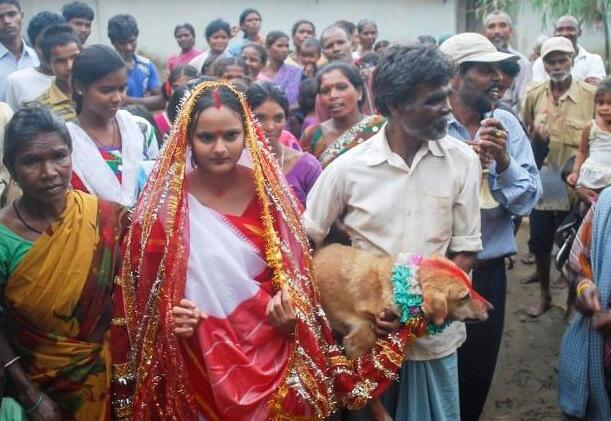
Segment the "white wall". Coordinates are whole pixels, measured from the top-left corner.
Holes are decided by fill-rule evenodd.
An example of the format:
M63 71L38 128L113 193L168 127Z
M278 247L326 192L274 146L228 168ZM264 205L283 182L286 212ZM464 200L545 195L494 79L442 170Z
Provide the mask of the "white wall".
M318 33L326 26L339 19L347 19L355 22L362 18L370 18L379 23L382 38L400 42L411 40L424 33L435 35L456 30L456 0L290 0L113 0L84 0L96 9L96 18L90 43L109 43L106 34L106 25L109 18L118 13L130 13L137 19L140 30L139 46L144 51L161 59L175 52L178 48L173 37L173 29L176 24L188 21L195 26L197 33L197 46L203 48L207 48L203 34L205 25L212 20L219 17L237 25L239 15L244 8L251 7L259 10L263 17L263 33L278 29L288 32L295 21L301 18L312 20L316 24ZM33 14L42 10L58 11L67 0L21 0L27 19Z

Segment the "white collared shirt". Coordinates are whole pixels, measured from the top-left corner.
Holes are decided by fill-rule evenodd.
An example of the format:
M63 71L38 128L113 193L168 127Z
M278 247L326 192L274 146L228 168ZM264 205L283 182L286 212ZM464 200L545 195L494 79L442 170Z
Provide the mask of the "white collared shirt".
M480 162L475 153L464 143L449 136L423 144L409 168L400 156L392 152L388 144L384 129L365 142L337 158L323 172L308 195L304 221L308 236L318 244L324 239L334 221L345 212L343 222L351 238L353 246L380 255L398 256L401 251L427 256L461 252L477 252L481 250L479 195L481 172ZM443 334L419 339L408 351L408 360L428 360L441 358L451 354L464 342L466 335L463 323L452 323Z
M12 72L29 67L34 67L39 65L39 59L34 49L30 47L23 41L23 51L18 61L13 54L0 42L0 101L6 101L7 78Z
M596 54L590 53L583 47L579 45L578 48L579 50L577 56L575 57L571 73L574 77L580 80L585 80L586 78L595 77L601 80L606 77L606 70L602 58ZM545 71L544 65L541 57L539 57L533 64L532 68L533 72L532 82L538 82L548 80L549 77Z

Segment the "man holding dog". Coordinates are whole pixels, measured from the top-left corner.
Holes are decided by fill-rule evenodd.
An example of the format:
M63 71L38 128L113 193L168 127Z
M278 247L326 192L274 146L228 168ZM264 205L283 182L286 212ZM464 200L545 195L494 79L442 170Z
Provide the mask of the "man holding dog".
M449 59L433 47L413 46L393 47L377 66L373 79L376 108L389 119L384 128L366 142L343 154L326 168L309 194L304 219L308 235L318 246L322 243L334 222L340 218L353 246L381 255L398 256L402 251L426 256L447 254L465 271L470 271L482 246L480 234L479 189L481 170L479 159L469 146L458 140L446 135L447 118L451 112L448 101L454 68ZM456 351L466 338L464 324L454 322L440 334L419 339L410 348L397 385L382 396L382 400L393 419L415 421L460 419ZM372 419L364 410L348 414L347 420Z
M509 112L494 108L499 100L501 77L498 62L518 58L503 52L499 52L487 38L477 33L463 33L449 38L439 49L450 56L458 67L458 72L451 82L452 92L450 98L453 114L450 118L448 134L469 143L478 154L484 168L480 197L483 250L478 253L473 272L473 287L495 307L488 321L467 326L467 340L458 352L461 417L462 421L477 421L483 408L493 376L503 331L507 279L505 265L505 257L516 253L517 247L513 230L512 216L529 215L541 193L541 182L529 141L517 118Z

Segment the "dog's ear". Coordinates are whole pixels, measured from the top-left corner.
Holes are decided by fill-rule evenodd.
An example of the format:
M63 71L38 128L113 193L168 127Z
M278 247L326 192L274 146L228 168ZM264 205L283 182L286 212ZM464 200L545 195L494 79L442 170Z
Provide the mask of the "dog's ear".
M422 309L426 318L433 321L434 325L439 325L443 324L447 316L447 298L445 293L437 290L423 292L423 300Z

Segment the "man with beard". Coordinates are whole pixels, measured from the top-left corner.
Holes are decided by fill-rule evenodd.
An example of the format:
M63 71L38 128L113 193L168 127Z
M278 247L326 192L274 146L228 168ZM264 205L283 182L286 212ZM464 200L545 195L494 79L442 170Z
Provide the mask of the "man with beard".
M579 80L583 80L591 84L598 85L599 82L606 77L605 67L602 59L599 55L590 53L582 46L578 44L578 39L581 34L581 29L578 21L575 17L566 15L559 18L554 25L554 36L559 36L567 38L572 44L573 48L576 53L573 60L572 75ZM532 79L534 83L549 79L541 56L532 65L533 75Z
M353 64L352 55L352 40L351 36L344 27L336 23L328 27L321 32L320 42L323 55L327 62L342 61Z
M509 39L513 33L513 29L511 17L504 11L497 10L490 13L483 19L484 30L484 34L494 45L498 51L507 52L515 56L520 69L519 73L515 77L511 86L502 97L501 101L517 111L522 102L527 86L530 82L532 77L532 71L531 64L525 56L510 46Z
M34 49L26 45L25 41L21 38L21 33L24 15L18 0L0 0L0 101L6 101L7 78L9 74L21 69L38 66L39 62L37 55Z
M568 195L560 175L560 170L567 160L577 153L583 129L594 116L594 105L595 87L578 79L572 75L574 47L570 40L564 37L553 37L544 42L541 49L541 58L549 79L530 88L527 93L522 110L522 119L531 132L533 142L548 146L549 150L542 172L544 183L544 196L530 216L530 234L529 247L535 256L536 272L527 282L539 282L541 289L539 302L528 312L536 318L551 307L551 297L549 289L551 256L554 232L570 207Z
M517 246L513 231L512 216L528 215L539 197L541 188L539 175L528 139L517 118L507 111L495 109L500 93L501 74L498 63L511 58L510 54L499 52L487 38L477 33L463 33L450 38L441 45L440 50L450 56L459 67L458 74L451 80L452 92L450 98L453 114L450 118L448 134L471 144L479 156L484 169L480 194L481 220L483 250L478 253L473 273L473 287L495 307L487 321L467 326L467 340L458 353L461 420L478 420L484 405L492 380L503 331L506 289L505 257L517 253Z
M325 169L308 195L304 221L308 235L318 247L323 242L334 222L340 218L353 246L380 255L398 256L402 252L424 255L447 255L467 272L471 270L475 255L481 248L478 196L481 167L476 155L465 143L446 135L447 118L451 111L448 102L450 91L448 84L455 70L449 60L434 47L419 45L392 47L376 67L373 78L376 108L388 119L386 125L367 141L340 156ZM404 366L400 374L400 382L383 395L383 401L393 419L418 421L459 419L457 364L456 350L465 339L464 323L452 323L439 335L420 338L410 346ZM372 416L363 410L348 415L349 420L370 420Z

